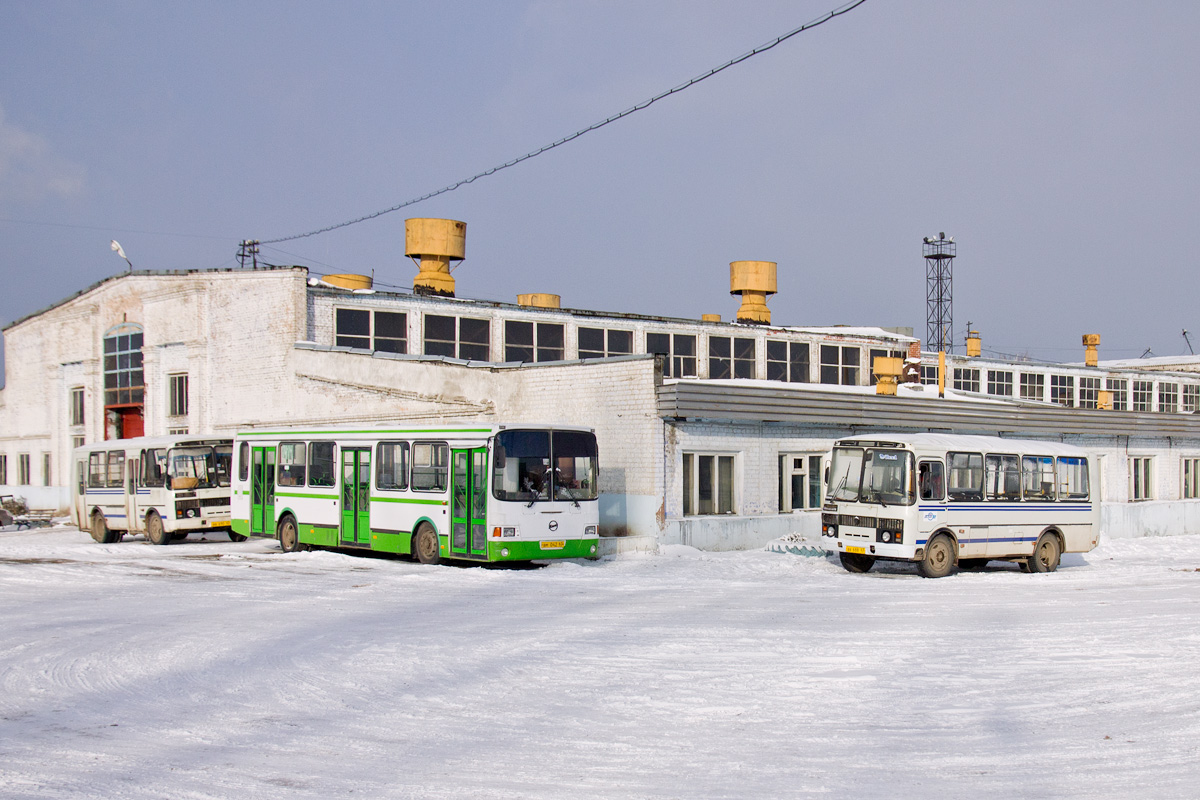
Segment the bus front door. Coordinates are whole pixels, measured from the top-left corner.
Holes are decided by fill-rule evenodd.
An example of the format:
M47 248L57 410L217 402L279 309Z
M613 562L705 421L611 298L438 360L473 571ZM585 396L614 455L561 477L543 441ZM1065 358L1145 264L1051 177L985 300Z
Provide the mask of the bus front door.
M369 505L370 483L370 462L371 452L369 448L344 448L342 452L342 473L341 542L346 545L370 545Z
M274 495L276 447L253 447L251 459L251 495L250 534L260 536L274 536Z
M476 559L486 557L486 511L487 495L486 448L452 450L451 457L452 466L451 497L452 512L450 544L451 555Z

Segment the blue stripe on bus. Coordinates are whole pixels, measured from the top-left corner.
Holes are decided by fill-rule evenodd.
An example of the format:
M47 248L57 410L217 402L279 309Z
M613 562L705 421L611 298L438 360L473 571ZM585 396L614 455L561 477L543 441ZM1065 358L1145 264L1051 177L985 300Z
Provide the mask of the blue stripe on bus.
M1093 507L1089 504L1073 504L1069 505L1059 504L1044 505L1020 504L1006 504L993 503L982 505L927 506L919 506L919 511L1053 511L1057 510L1066 511L1091 511Z
M1010 543L1017 542L1035 542L1035 537L1000 537L996 538L989 538L971 539L959 538L958 542L962 544ZM919 539L915 542L915 546L927 545L928 539Z

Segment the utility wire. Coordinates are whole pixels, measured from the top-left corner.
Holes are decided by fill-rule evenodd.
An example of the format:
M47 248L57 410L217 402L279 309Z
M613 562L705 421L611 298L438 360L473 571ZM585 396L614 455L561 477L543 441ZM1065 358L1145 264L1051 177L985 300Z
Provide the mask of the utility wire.
M719 66L616 114L547 145L543 146L502 164L419 197L361 217L301 234L260 241L263 246L317 235L373 219L446 193L537 156L643 109L660 100L684 90L754 56L766 51L799 34L853 10L867 0L854 0L821 16Z

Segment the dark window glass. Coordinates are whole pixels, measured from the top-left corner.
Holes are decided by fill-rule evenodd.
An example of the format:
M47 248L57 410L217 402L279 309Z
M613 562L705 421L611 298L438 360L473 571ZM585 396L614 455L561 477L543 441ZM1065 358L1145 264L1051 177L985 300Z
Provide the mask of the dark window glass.
M608 343L608 356L632 354L632 331L609 330L607 335Z
M244 481L248 480L250 451L248 442L242 442L239 447L239 480Z
M452 357L456 356L456 318L436 315L426 315L424 319L425 333L424 352L428 355L438 355Z
M333 442L312 442L309 447L309 468L308 485L316 487L331 487L335 485L335 446Z
M605 356L605 333L604 329L586 328L578 328L578 349L580 358L596 358Z
M788 359L788 342L768 340L767 345L767 380L787 381L789 368Z
M731 344L729 337L709 337L709 379L727 379L732 377Z
M445 491L447 484L448 460L448 444L444 443L417 442L412 445L412 488L417 491Z
M734 338L734 378L754 378L756 354L756 344L754 339L748 338Z
M407 353L407 317L406 313L375 312L374 319L375 330L374 335L374 350L397 353Z
M820 382L824 384L839 384L839 348L835 346L825 345L821 345L821 355Z
M564 326L560 324L544 323L537 323L537 361L541 362L563 360L564 351Z
M662 355L670 355L670 335L659 333L646 333L646 349L648 353Z
M407 489L408 462L409 446L408 442L382 442L377 445L376 467L377 471L377 485L379 489L396 490Z
M790 367L788 381L793 382L809 382L809 344L793 342L790 345Z
M532 362L534 358L534 327L532 322L514 321L510 320L505 322L505 361L514 362Z
M489 359L490 327L489 321L484 319L460 318L459 323L459 358L466 360L486 361Z
M696 373L696 337L692 335L674 334L673 339L674 354L672 360L672 373L674 377L694 377Z
M340 346L370 348L370 312L366 310L352 309L336 309L336 334L335 345Z

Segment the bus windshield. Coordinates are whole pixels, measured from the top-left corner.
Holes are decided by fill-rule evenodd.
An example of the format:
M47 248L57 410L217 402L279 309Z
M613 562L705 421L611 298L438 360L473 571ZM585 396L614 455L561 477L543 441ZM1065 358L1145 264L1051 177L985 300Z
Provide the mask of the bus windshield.
M546 500L594 500L597 496L597 448L594 433L581 431L506 430L495 436L494 454L493 494L498 500L530 503Z
M904 450L888 449L835 448L831 464L830 483L833 488L830 493L830 500L853 502L876 503L882 505L910 505L915 502L915 492L913 483L912 454Z
M209 488L217 485L217 475L212 448L205 446L171 448L168 455L167 470L170 488L174 490ZM223 485L228 485L228 468L226 468Z

